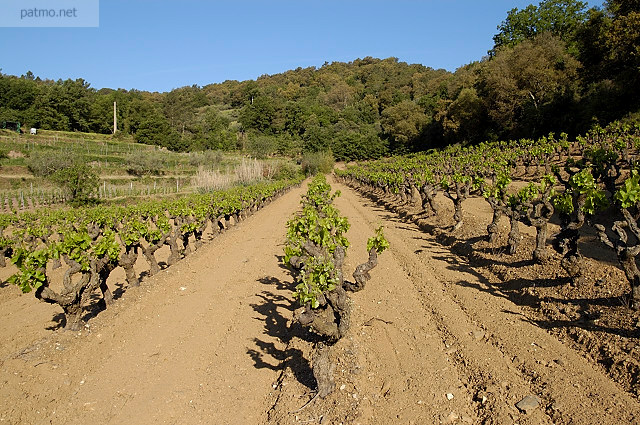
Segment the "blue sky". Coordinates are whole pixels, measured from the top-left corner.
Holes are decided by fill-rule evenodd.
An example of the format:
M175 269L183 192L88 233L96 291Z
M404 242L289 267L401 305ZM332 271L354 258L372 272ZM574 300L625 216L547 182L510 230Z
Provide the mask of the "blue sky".
M100 26L96 28L0 28L1 67L3 74L20 75L30 70L37 76L50 79L83 78L98 89L103 87L161 91L192 84L204 85L229 80L254 79L263 74L274 74L299 67L320 66L325 62L348 61L369 56L383 58L394 56L405 62L452 70L472 61L481 59L491 47L496 28L513 7L523 8L538 1L504 0L390 0L243 1L187 1L100 0Z

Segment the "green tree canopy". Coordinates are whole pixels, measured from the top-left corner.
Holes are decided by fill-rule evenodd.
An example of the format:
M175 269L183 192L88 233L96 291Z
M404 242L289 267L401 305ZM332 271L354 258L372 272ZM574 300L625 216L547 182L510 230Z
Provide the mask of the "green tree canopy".
M485 63L479 83L488 114L498 128L502 128L505 135L518 138L529 136L547 130L542 128L546 114L557 112L556 103L567 97L571 97L576 91L579 62L567 52L563 41L549 33L543 33L533 39L524 41L516 46L500 48L492 59Z
M510 10L506 18L498 27L499 32L493 37L494 46L490 53L495 54L500 47L512 47L525 40L531 39L540 34L548 32L565 41L574 54L577 54L576 43L576 35L580 27L588 18L587 3L576 0L542 0L538 6L530 5L521 10L517 8Z
M429 123L430 119L424 112L420 106L413 102L406 100L387 108L382 112L381 122L384 132L398 145L401 150L409 150L411 142L416 141L420 135L424 127Z

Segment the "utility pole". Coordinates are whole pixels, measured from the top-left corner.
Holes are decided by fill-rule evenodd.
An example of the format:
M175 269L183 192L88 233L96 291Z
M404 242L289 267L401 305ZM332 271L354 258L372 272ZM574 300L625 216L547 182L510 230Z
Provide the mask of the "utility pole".
M114 100L113 111L113 133L115 134L117 131L117 124L116 107L116 103Z

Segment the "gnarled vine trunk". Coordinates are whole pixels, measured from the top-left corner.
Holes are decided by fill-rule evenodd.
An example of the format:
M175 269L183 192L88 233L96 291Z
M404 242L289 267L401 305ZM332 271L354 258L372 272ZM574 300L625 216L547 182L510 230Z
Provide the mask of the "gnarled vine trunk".
M369 273L372 269L376 267L378 263L377 258L377 252L375 248L370 248L369 254L368 261L362 264L358 265L353 273L353 276L355 280L355 283L347 282L346 281L344 285L346 289L350 291L355 292L361 291L365 287L366 283L371 277Z
M161 248L165 243L168 234L164 234L157 243L151 244L142 247L142 252L150 267L149 276L152 276L161 271L161 269L157 260L155 257L155 252Z
M46 279L43 285L36 290L35 297L40 300L51 304L57 304L62 308L65 316L65 329L68 330L76 331L81 329L81 318L83 310L83 304L87 301L92 289L89 285L91 281L89 272L82 272L82 266L78 263L65 256L65 261L69 266L63 277L63 287L61 292L57 293L49 287L48 279ZM74 283L73 276L78 273L82 273L81 278ZM42 270L43 274L46 271Z
M125 271L126 277L127 282L130 287L134 287L139 286L139 280L134 268L136 262L138 257L138 245L133 245L125 247L125 251L120 256L119 261L119 265L122 266Z
M518 211L511 209L507 209L506 213L509 218L510 222L510 230L508 236L507 244L509 256L515 254L520 243L522 238L520 233L519 226L519 217L520 215Z
M178 239L181 235L180 228L182 224L182 219L178 217L174 219L175 222L173 227L166 239L165 242L170 248L170 254L167 260L167 265L170 266L175 264L180 261L182 257L178 244Z
M437 195L437 188L433 185L428 184L421 187L420 193L422 200L422 209L429 215L438 215L440 209L435 200L435 196Z
M493 211L492 220L487 227L487 239L489 243L495 243L498 237L499 222L500 218L504 215L504 207L500 204L498 200L492 197L486 198Z
M527 219L531 225L536 228L536 245L533 254L533 259L540 263L544 263L549 259L550 255L546 247L548 231L548 222L553 217L554 209L546 194L543 199L528 205L527 212Z
M569 215L564 213L561 216L561 225L562 229L556 236L553 242L554 249L563 256L561 263L562 268L565 270L574 286L578 286L582 282L583 276L582 268L583 257L579 250L578 242L579 240L579 229L582 223L572 223Z
M594 225L598 231L599 238L605 244L615 250L619 262L631 287L630 300L632 309L640 310L640 271L637 266L636 258L640 253L640 229L636 220L626 208L622 208L622 212L624 217L624 221L615 221L611 229L616 234L617 238L613 239L608 236L603 225ZM636 240L634 241L630 240L629 236Z

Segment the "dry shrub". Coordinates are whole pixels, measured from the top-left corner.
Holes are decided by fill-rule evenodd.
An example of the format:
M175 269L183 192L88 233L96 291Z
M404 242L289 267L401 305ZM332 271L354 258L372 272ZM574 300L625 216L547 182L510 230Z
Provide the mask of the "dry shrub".
M208 170L201 166L192 179L192 186L199 192L210 192L216 190L225 189L235 185L244 184L249 184L271 177L272 173L262 162L255 159L253 160L243 158L242 162L234 167L232 171L228 169L224 173L219 170Z
M191 182L192 186L199 192L209 192L217 190L221 190L233 186L235 183L235 175L222 173L218 170L206 170L201 166L196 173Z
M252 159L247 160L243 158L241 163L235 166L234 170L234 174L236 175L238 183L243 184L247 184L264 179L264 166L262 162L256 159L250 160Z

